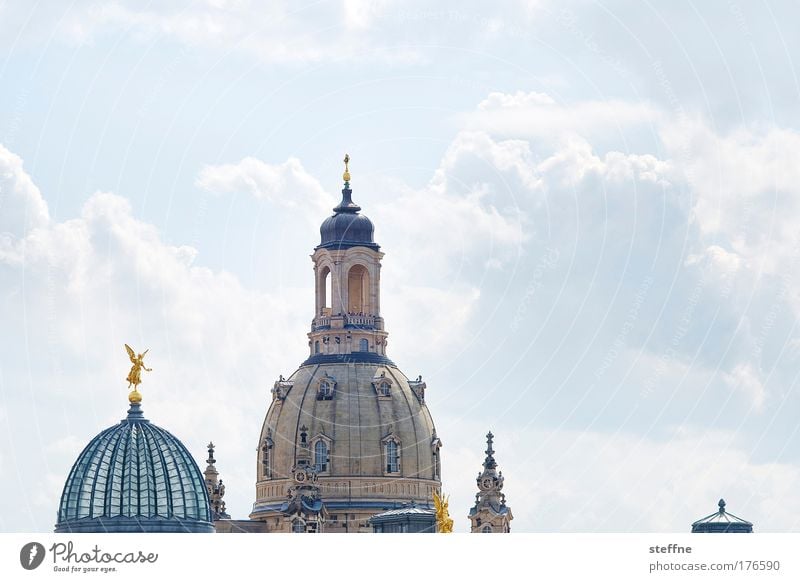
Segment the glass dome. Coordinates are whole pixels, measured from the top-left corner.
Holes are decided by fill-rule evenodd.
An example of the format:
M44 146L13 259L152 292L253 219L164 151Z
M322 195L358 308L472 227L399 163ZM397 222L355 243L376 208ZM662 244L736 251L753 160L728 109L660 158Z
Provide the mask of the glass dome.
M202 475L192 456L174 435L144 419L140 404L133 403L127 417L118 424L103 431L90 441L73 465L64 487L59 508L55 532L213 532L207 489Z

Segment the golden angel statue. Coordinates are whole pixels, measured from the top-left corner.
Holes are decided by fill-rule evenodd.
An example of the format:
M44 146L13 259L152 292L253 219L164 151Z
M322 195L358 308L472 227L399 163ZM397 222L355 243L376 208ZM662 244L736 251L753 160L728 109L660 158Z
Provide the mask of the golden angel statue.
M450 518L448 509L449 503L449 497L440 496L435 490L433 498L435 508L437 527L437 533L452 533L454 522L452 518Z
M132 386L134 391L136 391L138 386L141 382L141 371L144 370L148 372L152 371L152 369L145 366L143 362L144 356L148 353L149 349L137 355L131 347L127 344L125 344L126 350L133 365L132 366L126 379L129 383L128 389Z

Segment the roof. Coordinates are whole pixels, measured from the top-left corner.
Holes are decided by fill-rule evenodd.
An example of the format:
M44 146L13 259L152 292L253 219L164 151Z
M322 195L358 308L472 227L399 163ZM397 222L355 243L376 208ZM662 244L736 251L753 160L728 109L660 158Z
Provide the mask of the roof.
M435 511L431 508L417 506L416 504L409 504L398 508L385 511L374 515L370 517L369 522L374 526L380 524L416 524L423 529L412 529L411 531L425 532L426 531L434 532L436 525L436 518Z
M692 523L692 533L752 533L753 524L726 511L725 508L726 504L723 498L718 501L719 510L718 511Z
M144 418L139 403L130 406L127 417L117 424L104 430L91 440L75 461L64 486L58 512L57 532L213 532L208 496L203 476L191 455L175 436Z
M410 506L389 510L372 516L373 519L378 518L412 515L434 515L433 510L421 508L416 506Z
M373 241L374 226L370 219L363 215L357 213L362 209L351 200L352 191L346 183L342 193L342 200L334 209L335 214L327 218L320 227L321 242L317 248L344 249L356 246L362 246L378 250L379 246Z

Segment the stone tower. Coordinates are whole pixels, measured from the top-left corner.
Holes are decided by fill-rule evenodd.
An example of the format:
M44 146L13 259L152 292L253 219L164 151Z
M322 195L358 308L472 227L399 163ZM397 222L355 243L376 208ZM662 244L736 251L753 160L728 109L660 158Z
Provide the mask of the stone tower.
M470 509L469 518L471 522L471 533L510 533L510 522L513 518L511 510L506 504L505 495L502 491L504 479L502 473L497 471L497 464L494 458L493 441L494 435L489 431L487 438L486 458L483 464L483 471L478 475L477 480L479 491L476 495L475 505Z
M440 442L425 401L426 384L420 377L412 381L387 357L387 336L380 308L380 271L383 254L373 238L374 226L353 201L346 156L342 200L320 227L321 238L312 255L314 278L314 311L308 336L309 356L289 378L279 377L272 389L272 400L263 425L258 446L256 499L249 519L263 523L261 531L369 532L369 517L411 503L430 508L434 491L440 491Z
M226 511L226 504L224 500L225 490L225 486L223 482L219 477L219 473L216 467L216 460L214 456L215 447L212 441L207 446L208 451L207 466L203 474L209 498L210 509L213 521L215 522L226 519L230 519L230 515Z

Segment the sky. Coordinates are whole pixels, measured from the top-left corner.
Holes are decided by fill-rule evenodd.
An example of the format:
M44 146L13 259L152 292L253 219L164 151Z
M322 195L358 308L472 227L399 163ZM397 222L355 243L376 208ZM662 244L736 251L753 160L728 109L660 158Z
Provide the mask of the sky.
M87 440L125 416L128 362L123 343L149 351L143 389L146 417L180 437L204 468L205 444L213 439L230 514L245 519L254 501L257 441L274 381L303 362L313 307L312 253L321 223L338 201L344 152L351 156L353 198L374 223L383 258L382 301L392 358L409 377L425 377L428 403L441 438L443 483L457 531L467 531L488 430L494 432L496 455L517 532L683 532L725 498L730 512L754 522L756 531L800 531L798 263L800 256L800 124L797 23L800 7L794 2L511 1L488 9L484 2L342 1L256 3L249 0L72 2L0 0L0 462L1 531L52 531L63 482Z

